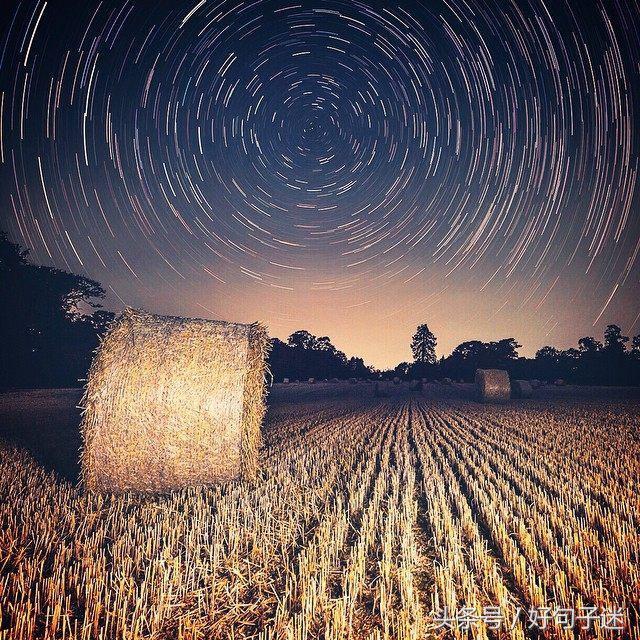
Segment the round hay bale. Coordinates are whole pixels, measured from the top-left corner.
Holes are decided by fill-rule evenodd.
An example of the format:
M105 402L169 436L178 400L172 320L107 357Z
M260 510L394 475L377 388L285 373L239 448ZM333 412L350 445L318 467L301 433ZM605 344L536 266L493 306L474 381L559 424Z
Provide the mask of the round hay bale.
M493 369L478 369L475 375L475 379L477 395L479 400L486 403L498 403L509 402L511 395L511 387L508 372L503 370Z
M86 390L83 400L84 413L81 428L83 443L81 458L83 484L89 490L115 492L127 491L160 492L230 480L238 477L253 478L257 471L261 424L264 413L266 357L270 343L265 328L258 324L237 324L218 321L159 316L128 308L113 324L99 346L89 372Z
M511 393L513 398L523 399L530 398L533 393L533 388L530 382L526 380L512 380L511 383Z

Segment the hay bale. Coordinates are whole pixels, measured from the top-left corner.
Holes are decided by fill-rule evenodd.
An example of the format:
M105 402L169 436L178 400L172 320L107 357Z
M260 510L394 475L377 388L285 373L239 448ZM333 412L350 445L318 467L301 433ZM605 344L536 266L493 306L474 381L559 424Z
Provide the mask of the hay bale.
M316 381L314 377L309 377L308 379L308 383L311 384L315 384Z
M90 369L83 403L84 413L81 427L83 442L81 457L83 483L90 490L118 492L128 490L157 492L224 481L239 477L253 478L257 470L261 423L264 413L266 357L270 343L265 328L258 324L248 325L206 320L158 316L128 308L113 324L98 349Z
M511 393L513 398L523 399L530 398L533 393L533 389L532 385L529 381L525 380L512 380L511 383Z
M479 400L486 403L499 403L510 401L511 391L510 381L507 371L495 369L478 369L475 375L475 379L477 395Z

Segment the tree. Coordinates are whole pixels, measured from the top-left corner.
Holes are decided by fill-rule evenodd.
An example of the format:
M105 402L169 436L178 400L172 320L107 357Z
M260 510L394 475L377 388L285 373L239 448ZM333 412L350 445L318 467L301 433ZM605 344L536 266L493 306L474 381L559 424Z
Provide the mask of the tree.
M355 357L348 359L345 354L334 346L328 336L317 337L306 330L298 330L291 334L285 343L278 339L273 339L271 352L269 358L269 365L273 376L276 381L280 381L284 378L303 380L312 376L317 379L359 377L369 377L373 376L373 370L365 364L361 358Z
M435 335L431 332L426 324L422 324L417 327L412 339L411 347L415 362L423 364L435 364L436 361L435 348L437 341Z
M578 344L580 349L583 353L592 353L597 352L601 350L603 346L601 342L592 337L583 337L578 340Z
M625 344L630 339L626 336L623 336L621 328L614 324L609 324L604 331L605 349L613 352L622 353L625 351Z
M498 341L491 342L486 346L487 358L486 366L492 366L490 367L509 369L510 364L519 358L517 350L522 346L513 338L506 338Z
M8 240L6 234L0 233L0 355L0 386L56 386L77 384L77 379L85 376L93 350L97 346L98 334L113 318L113 314L103 311L96 317L86 313L85 309L100 309L105 292L98 282L85 277L49 267L34 265L28 261L28 251Z
M405 378L409 375L410 371L410 365L406 362L400 362L394 369L394 375L401 378Z
M317 337L305 330L298 330L291 334L288 339L288 344L293 347L311 350L315 348L317 344Z

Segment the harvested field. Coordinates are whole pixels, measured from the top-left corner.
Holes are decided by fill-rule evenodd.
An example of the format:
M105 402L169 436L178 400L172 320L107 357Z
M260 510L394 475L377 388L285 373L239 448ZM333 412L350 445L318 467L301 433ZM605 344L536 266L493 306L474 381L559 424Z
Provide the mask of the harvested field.
M68 460L45 461L46 455L73 441L76 394L37 392L0 395L0 630L0 638L225 638L298 639L468 637L487 638L572 637L587 619L576 619L573 630L563 627L563 608L584 617L589 606L597 608L583 637L640 638L638 611L640 588L640 398L638 390L553 388L536 391L533 398L504 405L484 405L473 401L473 385L425 385L421 391L404 384L360 385L319 383L278 385L272 389L264 434L263 469L257 482L237 481L215 487L185 490L165 496L86 496L57 473ZM550 606L547 628L532 625L529 615ZM466 606L475 611L467 630L458 613ZM622 610L624 630L606 630L618 620L610 612ZM443 623L444 606L456 622Z

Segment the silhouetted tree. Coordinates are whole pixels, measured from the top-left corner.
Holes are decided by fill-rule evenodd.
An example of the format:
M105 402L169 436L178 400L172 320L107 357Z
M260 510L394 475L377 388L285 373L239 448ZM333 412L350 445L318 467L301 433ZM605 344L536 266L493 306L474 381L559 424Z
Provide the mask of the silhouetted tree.
M0 233L0 342L0 386L13 386L72 385L85 376L93 350L97 344L98 334L114 316L102 310L96 318L84 311L102 307L98 301L106 295L99 283L88 278L49 267L33 265L28 260L28 251L8 240L6 234Z
M427 324L420 324L417 328L413 336L411 344L411 348L414 358L414 362L422 364L434 364L436 361L435 349L437 341L436 337L429 329Z
M309 332L305 330L298 330L289 336L287 341L290 346L296 348L308 349L310 350L315 348L317 343L317 338Z
M394 375L404 379L408 377L411 369L410 364L406 362L402 362L395 366Z
M285 378L305 380L310 377L320 379L358 377L364 377L369 378L373 376L373 370L365 364L362 358L355 357L348 359L345 354L334 346L328 336L317 337L306 330L298 330L291 334L285 343L278 339L272 340L272 347L269 359L269 364L274 380L281 381Z
M614 324L609 324L604 331L604 348L609 351L614 352L621 353L625 352L625 344L630 339L626 336L623 336L621 328Z
M586 337L578 339L578 344L581 352L586 353L593 353L597 352L601 350L603 346L601 342L592 337Z
M623 335L620 326L613 324L609 324L604 331L604 340L603 357L601 361L601 370L604 375L603 383L612 385L623 384L630 374L631 363L627 356L625 344L629 341L628 337Z

